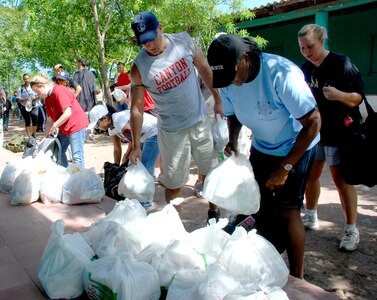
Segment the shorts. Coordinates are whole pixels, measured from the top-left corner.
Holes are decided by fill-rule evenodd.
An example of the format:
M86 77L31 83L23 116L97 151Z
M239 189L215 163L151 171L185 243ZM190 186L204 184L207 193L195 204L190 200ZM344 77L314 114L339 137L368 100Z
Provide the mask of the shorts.
M261 198L259 211L253 215L256 222L257 233L263 236L273 244L280 254L286 249L287 241L286 223L281 216L282 210L291 209L301 209L303 202L306 183L309 172L314 160L316 147L306 151L290 172L287 180L284 186L273 191L266 187L265 185L272 172L278 168L281 168L282 157L273 156L262 153L252 147L250 157L250 161L253 167L255 178L259 185Z
M214 149L213 144L212 130L208 115L204 120L197 123L189 128L172 132L168 132L160 129L158 135L158 144L162 158L163 168L163 175L160 175L159 180L164 186L170 189L175 189L183 187L189 179L189 175L192 159L196 163L199 172L204 175L207 175L212 168L217 164L217 154Z
M324 146L320 144L317 144L317 148L316 153L315 160L319 160L326 161L329 166L339 165L341 162L339 151L337 147L328 146Z
M305 189L307 178L315 156L316 148L314 147L311 149L306 151L299 161L295 164L294 168L290 171L288 178L284 186L273 191L266 187L265 186L266 183L273 171L280 167L282 161L282 157L265 154L252 147L250 157L250 161L253 167L255 177L259 185L261 193L261 206L263 206L263 202L268 202L269 205L272 204L274 209L301 209L303 202Z

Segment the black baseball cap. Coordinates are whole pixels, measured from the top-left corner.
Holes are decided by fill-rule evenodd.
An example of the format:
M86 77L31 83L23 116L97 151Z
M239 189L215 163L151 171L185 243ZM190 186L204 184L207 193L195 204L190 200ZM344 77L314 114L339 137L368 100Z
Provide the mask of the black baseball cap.
M230 34L222 34L212 42L208 50L207 58L213 74L213 88L219 88L226 87L232 84L235 78L236 74L236 67L246 49L246 45L242 38L236 35Z
M156 17L152 12L146 11L140 13L136 15L132 21L131 26L134 32L137 39L138 44L140 45L155 40L157 36L157 29L159 25L159 23Z
M76 61L82 64L84 66L88 65L87 64L87 63L86 59L82 58L80 58Z

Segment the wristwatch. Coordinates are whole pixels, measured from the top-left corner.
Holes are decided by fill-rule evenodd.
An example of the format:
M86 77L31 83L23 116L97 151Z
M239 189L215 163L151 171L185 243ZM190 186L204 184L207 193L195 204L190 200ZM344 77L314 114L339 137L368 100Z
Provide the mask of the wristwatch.
M282 161L281 165L285 170L289 172L290 171L293 169L293 165L284 161Z

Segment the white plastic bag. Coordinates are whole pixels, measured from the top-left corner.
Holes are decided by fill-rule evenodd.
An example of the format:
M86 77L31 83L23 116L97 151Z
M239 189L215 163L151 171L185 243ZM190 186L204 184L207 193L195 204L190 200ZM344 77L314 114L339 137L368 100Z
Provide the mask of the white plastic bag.
M105 194L102 178L97 174L94 167L89 169L84 169L71 175L63 186L62 203L72 205L86 203L100 203Z
M213 129L213 134L214 146L217 151L223 151L225 147L228 142L228 133L227 118L223 119L220 114L216 114L216 120Z
M83 280L82 276L85 265L89 263L91 258L95 255L93 251L79 233L69 234L64 235L64 224L61 219L52 224L52 232L50 236L46 247L43 253L39 267L38 276L42 286L49 298L54 299L66 298L67 299L78 297L83 293Z
M242 284L251 284L258 290L267 286L271 287L273 286L284 287L288 280L289 271L282 257L270 242L260 235L256 234L256 230L252 230L247 234L244 228L237 226L235 231L229 238L218 260L219 263Z
M229 220L225 219L221 219L217 223L215 219L211 219L208 226L201 228L189 233L189 240L192 247L199 253L205 255L208 264L214 263L218 258L224 248L229 236L230 235L221 229L226 226Z
M107 227L110 222L115 222L121 225L124 231L125 232L119 235L115 232L113 232L113 236L115 242L120 236L119 243L121 240L122 244L114 247L116 248L119 246L123 251L125 242L127 246L127 249L134 254L139 253L144 247L144 239L143 233L145 220L147 215L145 210L136 199L132 200L125 199L125 200L117 202L112 211L104 218L92 224L90 230L81 234L91 246L96 247L104 237ZM114 251L109 248L107 251Z
M219 164L213 169L209 173L206 178L204 183L203 196L220 207L232 212L240 214L248 215L258 212L260 205L260 193L258 184L255 179L252 167L248 159L247 159L242 155L236 157L233 153L229 158Z
M147 215L145 210L136 199L128 200L130 199L126 199L117 202L111 211L107 214L105 218L99 220L92 224L92 227L111 221L116 222L123 226L124 226L130 222L137 220L145 219Z
M114 97L116 100L116 101L120 102L121 101L125 101L127 99L127 95L120 89L114 89L113 93L112 93Z
M133 242L130 241L130 237L127 232L118 222L110 221L94 227L90 229L92 238L90 244L92 248L98 257L103 257L113 255L117 255L122 252L129 252L135 255L139 252L140 247L135 247ZM82 234L85 239L89 236ZM96 236L96 238L92 237Z
M143 225L141 238L144 246L143 248L154 242L158 242L167 246L174 240L183 240L187 238L188 234L185 229L177 211L174 206L181 202L184 199L180 198L176 198L169 203L161 210L156 212L150 213L142 224Z
M118 194L127 198L132 199L136 199L142 202L153 200L155 189L155 184L154 179L149 173L145 167L140 160L137 160L137 163L128 167L126 172L119 183L118 188Z
M187 270L205 270L206 264L204 258L191 247L187 242L175 240L167 246L164 252L160 255L155 257L152 261L152 265L159 275L160 285L164 287L168 287L175 275L178 271Z
M128 254L122 254L118 256L107 256L94 261L87 264L83 273L84 287L90 299L107 299L130 300L156 300L160 299L161 294L157 272L153 268L152 266L144 262L137 261Z
M20 158L19 158L9 161L8 163L3 170L0 180L0 192L5 193L9 193L12 191L16 178L20 175L23 170L27 169L30 164L31 164L33 160L32 157L28 157L24 159Z
M223 299L228 293L237 288L240 284L228 273L219 265L215 264L211 264L205 271L197 270L187 270L178 272L175 276L169 288L166 300L206 300Z
M245 285L241 285L229 293L223 300L267 300L265 299L272 300L289 300L288 296L282 288L274 286L275 287L266 287L261 290L255 290L255 288L248 284Z
M66 168L56 165L48 170L43 176L41 181L40 192L40 197L43 203L46 204L61 202L62 200L62 192L64 184L66 183L70 176L70 174L66 172Z
M20 175L16 178L11 194L10 205L26 205L36 201L39 199L39 193L40 187L42 180L42 174L29 169L25 169L27 170L22 171Z

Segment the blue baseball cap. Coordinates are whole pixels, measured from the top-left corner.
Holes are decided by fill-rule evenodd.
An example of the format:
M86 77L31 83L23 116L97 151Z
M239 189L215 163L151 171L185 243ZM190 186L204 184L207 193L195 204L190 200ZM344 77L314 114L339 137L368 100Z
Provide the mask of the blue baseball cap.
M159 23L155 15L151 12L145 11L147 12L142 12L136 15L132 21L131 25L137 39L138 44L140 45L155 40L157 36L157 29L159 25Z
M70 79L70 75L67 71L63 70L56 76L56 79L60 79L62 80L69 81Z

